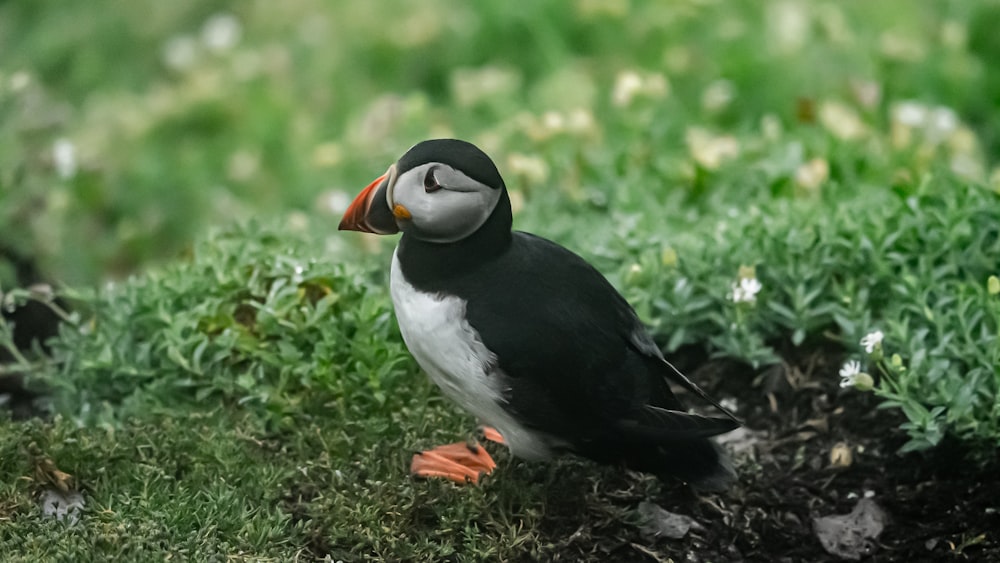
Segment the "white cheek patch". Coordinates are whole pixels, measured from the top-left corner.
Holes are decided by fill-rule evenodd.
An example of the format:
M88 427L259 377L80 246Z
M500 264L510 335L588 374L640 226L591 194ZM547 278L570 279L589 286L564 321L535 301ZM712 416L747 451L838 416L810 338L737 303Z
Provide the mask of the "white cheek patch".
M486 222L498 200L499 190L490 189L489 193L480 191L472 192L458 192L443 190L427 195L427 203L421 213L413 213L413 223L423 234L432 236L442 242L452 242L469 236Z
M452 171L441 189L429 193L423 188L422 179L426 172L425 167L419 167L402 175L397 182L393 191L392 204L400 204L411 213L410 226L401 225L404 231L409 231L418 238L432 242L445 243L454 242L472 234L484 224L491 214L500 198L501 190L484 185L456 171Z

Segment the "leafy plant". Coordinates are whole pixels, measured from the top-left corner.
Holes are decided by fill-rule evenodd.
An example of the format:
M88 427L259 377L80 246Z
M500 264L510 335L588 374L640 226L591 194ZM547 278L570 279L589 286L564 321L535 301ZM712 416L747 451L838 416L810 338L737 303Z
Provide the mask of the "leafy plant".
M169 413L183 403L204 411L225 403L263 413L275 423L290 417L322 413L326 416L348 417L392 406L385 390L397 388L400 379L413 377L416 371L403 346L389 308L385 284L373 268L354 265L345 252L336 259L323 259L322 240L252 225L217 231L195 246L191 258L93 292L73 292L67 295L80 307L54 343L52 358L37 375L39 380L55 390L56 409L88 423L157 412Z

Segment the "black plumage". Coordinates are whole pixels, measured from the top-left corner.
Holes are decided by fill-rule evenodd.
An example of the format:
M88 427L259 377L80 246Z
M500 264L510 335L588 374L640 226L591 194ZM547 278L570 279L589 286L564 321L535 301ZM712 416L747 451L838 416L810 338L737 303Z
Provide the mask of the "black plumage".
M404 233L396 253L404 278L420 291L458 297L466 302L466 320L478 333L486 347L495 354L504 378L504 408L527 428L564 440L571 451L603 463L622 463L637 470L678 477L704 488L719 488L733 478L730 464L709 437L737 428L738 421L667 363L628 303L599 272L574 253L550 241L527 233L512 232L511 206L502 180L491 160L471 144L450 140L420 143L397 163L400 172L427 162L442 162L503 193L486 222L472 235L449 244L428 242ZM689 388L716 406L726 416L710 417L689 414L670 389L668 380Z

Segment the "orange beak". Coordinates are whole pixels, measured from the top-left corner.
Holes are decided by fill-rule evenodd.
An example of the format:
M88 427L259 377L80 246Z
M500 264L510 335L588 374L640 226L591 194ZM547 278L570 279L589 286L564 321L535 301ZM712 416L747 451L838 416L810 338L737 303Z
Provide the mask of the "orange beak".
M377 178L358 194L348 208L338 227L339 230L348 230L378 234L393 234L400 231L392 211L388 206L387 195L392 169L390 171Z

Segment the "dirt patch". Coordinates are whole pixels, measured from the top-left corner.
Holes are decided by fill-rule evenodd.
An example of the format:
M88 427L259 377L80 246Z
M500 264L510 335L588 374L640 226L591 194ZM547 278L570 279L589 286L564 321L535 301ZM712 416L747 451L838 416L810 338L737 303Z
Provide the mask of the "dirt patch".
M871 543L861 560L884 562L941 561L1000 561L1000 463L997 459L975 460L960 446L949 442L928 453L902 455L895 453L907 439L898 428L902 420L897 412L877 409L878 400L870 394L840 389L836 373L840 358L827 349L799 359L794 363L767 370L753 381L726 362L709 362L692 374L714 397L736 401L736 411L747 426L728 446L743 450L739 483L725 494L697 496L681 485L664 485L651 498L643 496L650 490L649 478L635 474L602 472L600 480L585 477L582 470L578 486L563 483L561 494L549 495L543 529L554 547L551 558L572 561L797 562L843 561L825 550L813 528L816 518L849 514L865 497L879 506L887 515L884 530ZM647 536L636 518L638 504L647 500L698 523L681 540ZM586 518L581 518L581 497L586 499Z

